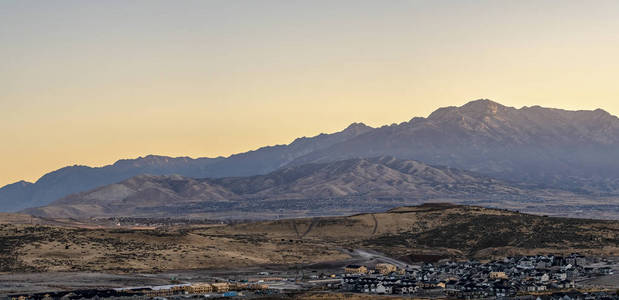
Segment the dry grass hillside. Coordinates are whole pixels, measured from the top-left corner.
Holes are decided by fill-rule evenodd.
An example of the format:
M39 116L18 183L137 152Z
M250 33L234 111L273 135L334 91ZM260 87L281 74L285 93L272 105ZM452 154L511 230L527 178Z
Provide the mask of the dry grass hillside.
M473 257L482 259L498 256L539 253L565 253L578 252L590 255L619 255L619 221L612 221L543 217L502 210L445 204L427 204L421 206L397 208L384 213L354 215L347 217L335 217L277 220L233 225L168 227L152 230L109 229L92 229L69 227L2 224L0 230L0 271L42 271L101 270L123 272L202 268L207 269L229 269L254 266L311 264L346 260L351 258L347 249L372 249L406 261L411 261L424 256L462 258Z
M361 247L375 249L395 256L404 257L411 255L428 253L462 257L488 257L496 255L542 252L568 252L573 251L590 253L615 255L619 254L619 221L607 221L583 219L543 217L510 211L449 204L427 204L419 206L397 208L384 213L362 214L345 217L282 220L232 226L219 229L234 233L242 232L273 238L277 237L302 240L306 242L327 242L350 248Z

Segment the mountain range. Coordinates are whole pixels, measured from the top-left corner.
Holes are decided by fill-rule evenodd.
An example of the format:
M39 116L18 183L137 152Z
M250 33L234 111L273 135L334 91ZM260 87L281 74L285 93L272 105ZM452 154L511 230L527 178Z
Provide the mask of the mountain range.
M365 210L379 210L385 207L393 207L395 203L417 202L421 199L517 196L529 195L528 191L474 173L443 167L434 167L415 161L398 160L391 156L369 159L352 159L328 163L319 163L283 168L265 175L211 179L196 179L174 175L162 176L142 175L114 184L101 187L88 192L73 194L43 207L27 209L23 212L39 216L68 218L128 216L153 217L180 216L192 216L215 213L231 218L240 211L251 212L255 215L263 214L274 214L286 209L286 215L299 211L310 210L318 215L343 214Z
M285 195L295 195L286 184L259 190L254 186L267 177L255 176L268 174L273 181L280 174L283 181L294 174L281 175L297 168L305 170L334 163L356 161L351 159L366 158L367 163L376 163L376 157L395 157L394 161L412 161L450 170L455 169L476 178L490 178L520 195L529 195L539 190L552 189L589 197L614 196L619 195L619 118L599 109L592 111L570 111L536 106L517 109L483 99L470 102L460 107L442 107L425 118L416 117L407 122L375 128L356 122L341 132L297 139L290 144L266 147L224 158L199 158L152 156L130 160L121 160L112 165L99 168L80 166L66 167L45 175L35 183L20 182L0 188L0 210L11 211L49 204L60 198L55 204L77 197L69 195L88 191L144 174L157 175L180 175L183 180L212 185L203 189L219 195L222 190L210 190L216 186L234 194L224 194L227 201L256 197L266 199L279 199ZM318 179L315 186L305 185L304 189L316 192L316 196L351 192L334 183L333 187ZM412 188L397 189L392 182L383 182L380 193L393 189L396 196L411 195ZM458 185L459 190L449 196L467 196L467 191ZM377 172L372 180L383 180L382 173ZM422 194L427 196L433 193L426 189ZM249 185L248 180L259 180ZM443 182L437 179L435 185Z
M418 118L396 125L381 127L356 137L297 158L292 164L323 161L331 161L353 157L367 157L383 155L391 155L404 159L415 159L431 164L443 165L478 172L501 179L594 194L616 194L619 190L619 118L600 109L593 111L569 111L535 106L518 109L504 106L489 100L477 100L460 107L448 107L439 109L426 118Z
M135 159L124 159L105 167L69 166L46 174L34 183L22 181L0 188L0 211L16 211L25 208L46 205L53 201L71 194L86 191L101 186L118 182L141 174L160 175L170 175L175 174L194 178L233 176L244 176L260 174L265 174L289 163L296 158L325 147L327 147L368 131L373 128L355 122L343 131L331 134L323 134L310 138L299 138L288 145L267 146L254 151L232 155L228 157L206 158L172 157L152 155Z

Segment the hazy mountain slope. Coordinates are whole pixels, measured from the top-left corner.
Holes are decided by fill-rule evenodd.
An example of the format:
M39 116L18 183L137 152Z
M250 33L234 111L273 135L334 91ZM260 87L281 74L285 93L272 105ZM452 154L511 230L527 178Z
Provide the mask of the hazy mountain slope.
M194 177L214 177L247 176L269 173L291 162L298 157L326 148L372 130L372 128L362 123L353 123L342 131L331 134L321 134L310 138L304 137L295 139L291 144L264 147L254 151L233 155L227 158L214 163L200 176L191 176Z
M268 198L308 198L343 197L353 195L375 196L426 197L453 195L467 196L473 194L519 194L523 191L495 180L464 171L435 166L431 166L415 161L398 160L393 157L382 157L366 159L353 159L329 163L311 164L301 166L285 168L266 175L243 178L226 178L211 180L239 194Z
M588 111L569 111L536 106L517 109L486 100L477 100L460 107L448 107L439 109L426 118L414 118L408 122L374 129L359 123L353 124L341 132L297 139L290 144L268 147L224 158L204 158L198 159L151 156L134 160L122 160L113 165L100 168L77 166L64 168L46 175L34 184L24 184L0 188L0 210L17 210L21 208L43 205L70 194L85 191L142 174L166 175L173 174L196 178L264 175L285 166L298 166L310 163L331 162L354 158L392 156L481 173L501 180L528 184L540 188L562 189L593 196L606 195L619 195L619 119L602 110ZM339 195L341 191L322 185L324 194Z
M524 181L533 184L600 193L619 193L619 119L601 110L591 111L569 111L538 107L510 108L488 100L477 100L460 107L441 108L426 118L415 118L399 125L385 126L322 150L317 151L296 159L292 165L339 160L354 157L371 157L381 155L391 155L404 159L416 159L427 163L444 165L479 172L507 180Z
M128 160L119 160L115 164L103 167L95 168L84 166L76 166L66 167L47 174L34 183L27 183L18 193L5 194L6 187L0 189L0 210L13 211L29 207L44 205L72 193L89 190L96 187L120 181L141 174L169 174L182 173L188 176L200 176L208 165L221 159L212 159L207 158L195 159L184 157L175 158L151 155L143 158Z
M47 174L33 184L24 182L0 188L0 211L16 211L24 208L45 205L53 201L71 194L86 191L101 186L121 181L142 174L164 175L177 174L189 177L197 177L243 176L268 173L288 163L298 157L345 140L372 129L360 123L354 123L344 130L333 134L323 134L310 138L298 138L289 145L283 145L261 148L257 150L231 156L227 158L202 158L194 159L186 157L180 157L176 158L150 155L144 158L121 160L112 165L98 168L93 168L85 166L76 166L66 167Z
M20 181L15 183L7 185L1 188L0 189L0 211L6 211L11 209L14 210L21 208L29 207L29 199L31 199L33 190L33 184L28 182Z
M45 207L26 209L26 213L51 217L71 217L80 218L96 216L194 216L215 213L229 216L240 210L250 211L259 217L261 212L280 211L285 215L299 209L305 210L312 214L323 215L341 211L361 212L367 209L372 210L392 206L392 202L379 199L396 199L397 203L419 203L421 199L442 198L478 199L506 197L528 197L534 193L471 172L431 166L415 161L396 160L393 156L369 159L354 159L330 163L312 164L282 169L265 175L246 177L211 179L195 179L178 176L153 176L143 175L121 182L63 198Z

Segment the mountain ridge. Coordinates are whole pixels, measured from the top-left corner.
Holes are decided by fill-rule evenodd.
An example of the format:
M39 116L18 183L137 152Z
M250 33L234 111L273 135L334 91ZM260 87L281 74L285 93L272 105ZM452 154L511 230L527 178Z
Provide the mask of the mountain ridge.
M44 175L34 183L25 186L18 190L10 185L0 188L0 211L17 211L24 208L44 205L70 194L86 191L97 187L121 181L140 174L153 174L160 175L179 174L189 177L240 176L245 175L264 174L282 166L299 156L320 148L339 142L371 129L372 128L362 123L353 123L342 131L330 134L321 134L311 137L304 137L296 139L288 145L267 146L243 153L235 154L226 157L206 158L172 157L156 155L149 155L132 159L121 159L110 165L99 167L92 167L77 165L65 167L48 173Z
M46 174L33 184L11 185L0 188L0 210L14 211L28 207L45 205L65 196L113 183L141 174L167 175L176 174L194 178L249 176L265 174L281 168L306 164L338 161L353 158L367 158L381 156L394 156L400 159L421 161L431 165L442 165L475 172L503 180L527 184L533 187L563 189L584 195L601 196L619 195L619 118L601 109L573 111L535 106L516 108L502 105L487 99L480 99L462 105L439 108L426 117L415 117L406 122L373 128L361 123L353 123L340 132L298 138L286 145L267 146L255 150L223 157L209 158L170 157L151 155L134 159L120 160L111 165L97 168L82 166L66 167Z
M580 188L585 192L617 193L619 189L617 182L619 175L619 119L602 110L588 111L573 111L535 107L524 107L520 109L504 106L489 100L476 100L468 103L461 107L447 107L438 109L426 118L414 118L407 122L391 126L383 126L371 132L296 159L292 164L304 164L310 162L324 162L356 157L391 155L404 159L415 159L431 164L445 165L477 172L504 179L512 178L560 188ZM610 182L600 182L596 176L609 178ZM599 184L597 188L589 187L590 184Z
M294 215L299 216L341 215L371 211L379 211L394 206L418 204L431 200L476 201L492 202L498 200L524 205L542 201L544 205L552 205L550 194L557 196L571 196L566 192L527 189L471 172L440 166L431 166L418 161L402 160L392 157L384 156L373 158L361 158L325 163L318 163L282 168L267 174L243 177L209 178L196 179L175 175L140 175L121 182L97 188L93 190L67 196L43 207L25 209L23 213L52 218L79 218L124 216L143 217L188 217L224 219L238 219L240 215L255 219ZM503 206L497 201L496 206Z

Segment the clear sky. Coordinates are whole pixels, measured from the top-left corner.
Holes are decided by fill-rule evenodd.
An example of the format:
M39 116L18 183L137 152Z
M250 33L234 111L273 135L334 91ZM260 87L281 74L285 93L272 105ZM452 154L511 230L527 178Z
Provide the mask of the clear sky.
M619 115L619 1L467 1L360 1L292 1L207 1L46 1L2 0L0 6L0 186L22 179L35 180L48 171L76 163L97 166L112 163L118 159L154 154L197 157L227 155L271 144L289 143L296 137L341 130L351 122L360 121L375 126L406 121L415 116L425 116L440 106L461 105L470 100L486 97L510 106L539 105L570 109L603 109Z

